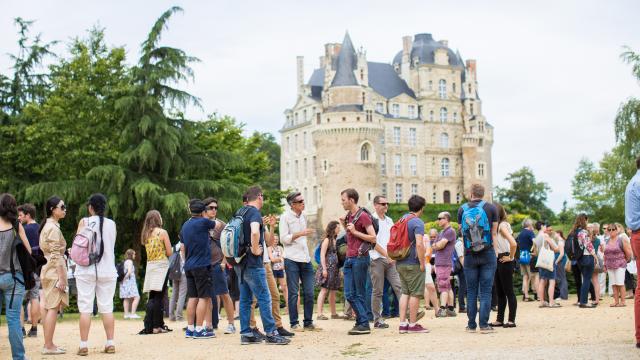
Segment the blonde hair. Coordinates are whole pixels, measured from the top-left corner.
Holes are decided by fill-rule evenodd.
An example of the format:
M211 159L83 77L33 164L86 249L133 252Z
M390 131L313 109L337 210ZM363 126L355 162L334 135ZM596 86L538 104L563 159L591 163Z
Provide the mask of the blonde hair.
M156 228L162 228L162 220L160 212L156 210L151 210L147 212L144 222L143 228L141 234L141 242L144 246L151 236L151 232Z
M133 249L127 249L125 253L125 259L128 260L133 260L133 259L135 252Z

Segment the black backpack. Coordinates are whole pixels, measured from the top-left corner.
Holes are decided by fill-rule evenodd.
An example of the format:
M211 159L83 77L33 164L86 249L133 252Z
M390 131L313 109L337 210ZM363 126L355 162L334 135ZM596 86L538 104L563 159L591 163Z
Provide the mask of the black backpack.
M13 302L16 282L24 285L25 290L29 290L36 286L35 275L36 269L43 266L47 261L41 253L36 257L32 256L26 248L19 237L16 226L14 229L14 239L11 246L10 257L10 269L14 282L14 286L9 306L11 309ZM22 281L16 277L16 271L14 261L14 254L16 254L23 276L24 281Z
M575 235L582 229L578 228L569 234L565 242L564 249L565 253L571 261L578 261L582 258L583 254L583 250L584 250L578 241L578 237Z
M126 274L126 272L124 268L124 260L116 265L117 275L117 282L121 282L124 278Z
M175 251L169 259L168 277L172 281L180 281L182 274L182 267L180 255L180 251Z

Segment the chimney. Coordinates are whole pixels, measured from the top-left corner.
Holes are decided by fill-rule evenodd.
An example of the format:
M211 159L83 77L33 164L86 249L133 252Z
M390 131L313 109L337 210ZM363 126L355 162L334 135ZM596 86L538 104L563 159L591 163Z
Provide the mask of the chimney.
M340 43L336 43L334 44L333 45L333 53L332 55L336 57L339 55L341 48L342 44Z
M304 57L302 56L297 56L297 82L298 92L300 93L302 89L304 82Z
M402 36L403 48L403 54L407 54L408 55L410 53L412 45L412 37L410 36L404 36L403 38Z
M448 47L448 40L440 40L439 43L444 46L447 47Z
M476 60L474 59L470 59L466 61L466 65L467 69L474 79L476 78Z

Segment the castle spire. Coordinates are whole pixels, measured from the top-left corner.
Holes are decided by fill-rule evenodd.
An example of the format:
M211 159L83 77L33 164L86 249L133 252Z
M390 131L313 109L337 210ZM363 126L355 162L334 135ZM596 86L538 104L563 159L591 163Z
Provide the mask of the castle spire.
M354 72L357 66L357 56L348 32L346 32L337 60L336 67L336 72L331 84L331 87L342 86L353 86L358 85Z

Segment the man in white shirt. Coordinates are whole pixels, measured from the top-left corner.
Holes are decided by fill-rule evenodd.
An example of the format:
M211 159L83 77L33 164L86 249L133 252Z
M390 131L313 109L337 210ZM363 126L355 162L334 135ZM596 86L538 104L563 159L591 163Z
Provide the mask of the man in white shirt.
M376 236L376 247L368 252L371 260L370 265L370 274L372 286L372 299L371 304L374 320L374 328L389 328L381 316L381 305L385 279L389 282L394 292L399 299L401 295L401 284L398 272L395 267L395 261L389 258L386 249L390 236L390 230L394 223L390 217L386 216L389 204L387 199L382 196L377 196L373 199L375 211L373 217L378 220L379 230Z
M291 208L281 215L279 226L279 232L284 248L284 262L287 281L290 324L293 331L307 331L320 330L313 324L314 292L315 273L312 265L307 242L307 237L313 234L314 230L307 227L306 219L303 213L305 206L304 198L300 192L291 192L286 199ZM303 327L299 326L297 305L300 282L302 283L304 300L304 318Z

